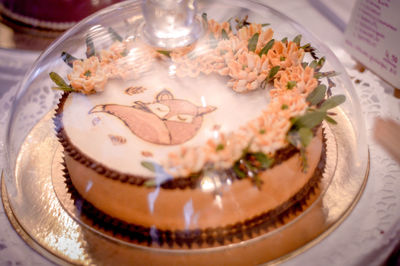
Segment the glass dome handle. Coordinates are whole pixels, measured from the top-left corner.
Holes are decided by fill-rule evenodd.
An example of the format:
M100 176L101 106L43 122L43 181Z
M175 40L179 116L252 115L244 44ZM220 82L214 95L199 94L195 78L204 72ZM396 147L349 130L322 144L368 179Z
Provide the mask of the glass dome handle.
M143 28L143 37L150 45L167 49L171 49L188 45L192 43L198 39L202 32L201 23L196 19L197 7L197 0L142 0L142 10L145 21Z

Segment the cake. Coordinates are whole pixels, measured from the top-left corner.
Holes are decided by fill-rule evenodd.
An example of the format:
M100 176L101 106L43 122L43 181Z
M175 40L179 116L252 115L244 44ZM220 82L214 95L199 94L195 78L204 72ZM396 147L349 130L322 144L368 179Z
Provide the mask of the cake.
M342 95L326 97L327 88L321 81L332 76L333 72L320 72L326 58L317 58L310 44L301 45L301 36L297 36L290 42L286 37L280 41L274 39L272 29L260 24L250 23L246 19L237 20L236 31L229 22L219 23L202 16L207 29L203 38L193 45L171 51L157 50L138 40L124 40L113 30L108 30L114 42L107 49L96 51L90 41L86 51L87 59L80 60L64 51L61 58L72 68L67 75L69 83L56 73L50 73L51 78L64 93L57 108L54 120L58 137L64 149L64 163L66 171L66 182L73 197L80 200L78 205L95 224L128 238L135 243L173 249L214 247L236 243L257 237L294 218L308 206L313 195L318 195L325 162L325 141L321 124L323 120L336 124L329 110L345 101ZM307 64L304 58L307 53L316 58Z

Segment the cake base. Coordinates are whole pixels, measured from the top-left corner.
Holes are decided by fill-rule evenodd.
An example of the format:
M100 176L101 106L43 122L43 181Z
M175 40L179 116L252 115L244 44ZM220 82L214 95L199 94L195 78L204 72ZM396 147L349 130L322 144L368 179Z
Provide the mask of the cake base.
M319 185L322 178L326 162L326 144L324 140L323 144L320 161L312 176L305 186L287 201L282 203L276 208L258 217L248 220L244 223L238 223L231 226L211 228L208 230L178 230L174 231L164 230L154 230L154 228L127 223L119 219L109 216L84 199L74 187L64 162L63 164L66 188L70 194L76 208L85 218L85 222L94 227L122 240L138 244L150 246L154 245L163 247L176 248L200 248L225 245L250 239L261 236L266 233L278 228L292 220L308 208L320 193Z

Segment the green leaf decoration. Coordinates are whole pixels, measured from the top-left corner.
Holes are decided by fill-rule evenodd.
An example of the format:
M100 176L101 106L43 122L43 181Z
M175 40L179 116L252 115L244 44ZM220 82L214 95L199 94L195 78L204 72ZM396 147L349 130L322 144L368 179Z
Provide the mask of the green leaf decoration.
M301 143L303 147L307 147L311 141L313 137L313 133L312 133L311 129L307 128L300 128L298 132L299 134Z
M314 75L314 77L318 79L323 78L328 78L336 76L340 74L341 73L339 73L335 71L330 71L326 72L316 72Z
M217 151L223 150L224 149L224 145L221 143L217 145L216 150Z
M326 86L322 84L318 86L307 96L306 101L310 103L310 105L316 105L320 103L325 97L326 91Z
M233 167L233 170L237 176L241 179L246 177L247 175L240 169L239 164L240 163L236 163Z
M309 112L302 116L295 119L294 126L300 129L301 128L307 128L311 129L318 125L323 121L326 116L326 112L316 111L312 112Z
M305 174L308 170L308 166L309 167L306 154L306 151L304 147L303 146L300 150L300 155L302 167L302 170Z
M141 165L145 168L154 173L164 173L163 167L160 165L156 163L147 161L141 161Z
M308 43L304 45L300 47L300 48L305 50L306 52L311 48L311 44L309 43Z
M171 57L171 54L170 56L171 52L172 51L161 50L157 50L158 53L165 55L168 57Z
M281 110L285 110L289 108L288 105L284 104L282 104L281 109Z
M283 43L287 44L288 40L288 39L289 38L285 37L280 41Z
M280 60L281 62L286 60L286 57L282 56L280 56Z
M334 95L323 102L320 108L320 109L325 111L336 107L337 106L345 102L346 98L344 95Z
M259 134L265 134L266 132L266 130L264 129L260 129L259 132Z
M305 69L308 65L308 63L306 62L302 62L301 64L303 69Z
M275 40L273 39L271 39L262 49L259 54L260 58L263 54L267 54L269 50L273 47Z
M150 179L144 182L144 186L149 187L156 187L157 185L157 181L154 179Z
M49 72L49 75L53 82L60 87L66 88L70 87L63 79L63 78L56 73L55 72L51 72L50 74Z
M331 116L326 116L325 118L325 122L326 121L331 124L336 125L337 123L336 119L335 121Z
M261 165L261 166L263 169L267 169L273 164L274 160L273 158L269 158L268 156L261 152L258 152L253 154L256 159Z
M118 41L122 42L123 40L123 39L111 26L110 28L109 26L108 31L113 41Z
M88 35L86 38L86 57L89 58L95 55L95 49L94 44L92 38Z
M327 58L323 57L319 59L317 63L317 65L315 69L317 71L318 71L322 68L326 61L326 59Z
M292 90L297 84L297 82L295 81L288 81L286 87L288 90Z
M202 13L201 18L202 16L202 18L205 22L206 23L208 24L207 13Z
M271 68L268 75L267 80L267 82L271 81L273 78L278 72L280 68L280 66L275 66Z
M309 65L309 67L316 69L314 68L316 68L318 64L317 60L313 60Z
M93 74L90 72L92 71L88 70L84 73L84 76L89 77Z
M270 23L264 23L260 25L263 27L265 27L271 25Z
M73 62L78 59L66 52L62 52L61 57L64 62L70 67L73 67Z
M300 46L301 38L302 40L302 35L297 35L293 40L293 42L297 44L297 46Z
M301 146L301 142L299 132L296 130L292 130L288 132L287 139L289 143L298 148L302 147Z
M226 31L224 30L226 29L222 29L221 35L222 39L229 39L229 37Z
M73 88L69 87L52 87L53 90L61 90L65 92L74 92L75 90Z
M258 41L259 35L259 33L256 33L249 39L248 44L248 50L254 52L256 49Z

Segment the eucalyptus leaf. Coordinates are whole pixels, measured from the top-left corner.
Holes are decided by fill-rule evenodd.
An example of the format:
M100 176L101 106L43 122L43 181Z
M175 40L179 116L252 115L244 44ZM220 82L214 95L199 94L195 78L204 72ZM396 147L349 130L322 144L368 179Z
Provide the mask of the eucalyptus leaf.
M323 78L333 77L338 75L341 74L335 71L329 71L327 72L316 72L314 75L314 77L318 79Z
M156 187L157 185L157 181L154 179L150 179L146 181L145 180L144 185L147 187Z
M286 37L284 37L281 41L281 42L286 44L288 42L288 38Z
M263 27L268 26L272 24L269 23L264 23L260 25Z
M302 62L301 64L304 70L308 65L308 63L306 62Z
M229 37L226 31L224 30L226 29L222 29L221 35L222 39L229 39Z
M294 147L299 148L301 147L301 141L300 136L298 130L292 130L288 132L287 138L288 142L294 146Z
M297 44L297 46L300 46L301 38L302 40L302 35L297 35L293 40L293 42Z
M141 165L145 168L154 173L163 173L164 171L162 166L156 163L147 161L141 161Z
M92 36L87 35L86 40L86 57L89 58L95 55L95 49L93 41L91 37Z
M258 41L259 35L259 33L256 33L249 39L248 44L248 50L254 52L256 49Z
M310 105L316 105L320 103L325 97L326 91L326 86L323 84L322 84L318 86L307 96L306 101L310 103Z
M258 162L260 162L261 166L263 169L267 169L272 165L274 161L273 158L269 158L268 156L261 152L258 152L253 154Z
M73 62L78 59L66 52L62 52L61 57L66 64L70 67L73 67Z
M273 39L271 39L262 49L259 54L260 58L263 54L267 54L269 50L273 47L275 40Z
M234 164L233 168L232 168L236 175L240 178L241 178L241 179L246 177L247 175L239 168L239 164L237 163L235 164Z
M275 66L271 68L268 75L267 80L268 82L272 80L275 75L277 74L280 68L280 66Z
M117 41L118 41L122 42L123 40L123 38L111 27L109 27L108 30L109 34L110 33L112 40Z
M313 137L313 133L312 133L311 129L307 128L300 128L298 132L299 134L301 143L303 147L307 147L311 141Z
M57 85L62 88L67 88L69 87L70 89L70 86L65 82L61 76L54 72L50 72L52 73L49 73L49 75L53 82Z
M294 123L294 126L300 129L301 128L307 128L311 129L318 125L323 121L326 116L326 112L320 111L316 111L312 112L309 112L297 118Z
M324 102L322 104L320 108L320 109L324 111L334 108L339 105L345 102L346 98L344 95L335 95L329 98Z
M158 53L165 55L168 57L172 57L170 56L171 52L172 51L161 50L157 50Z
M318 64L317 60L313 60L309 65L309 67L316 69L314 68L316 68Z
M317 65L315 69L317 71L318 71L322 68L326 61L326 58L325 57L321 57L318 61Z
M52 89L57 90L61 90L65 92L72 92L74 91L73 88L69 87L52 87Z
M335 121L331 116L326 116L325 119L328 123L336 125L337 123L336 119Z

